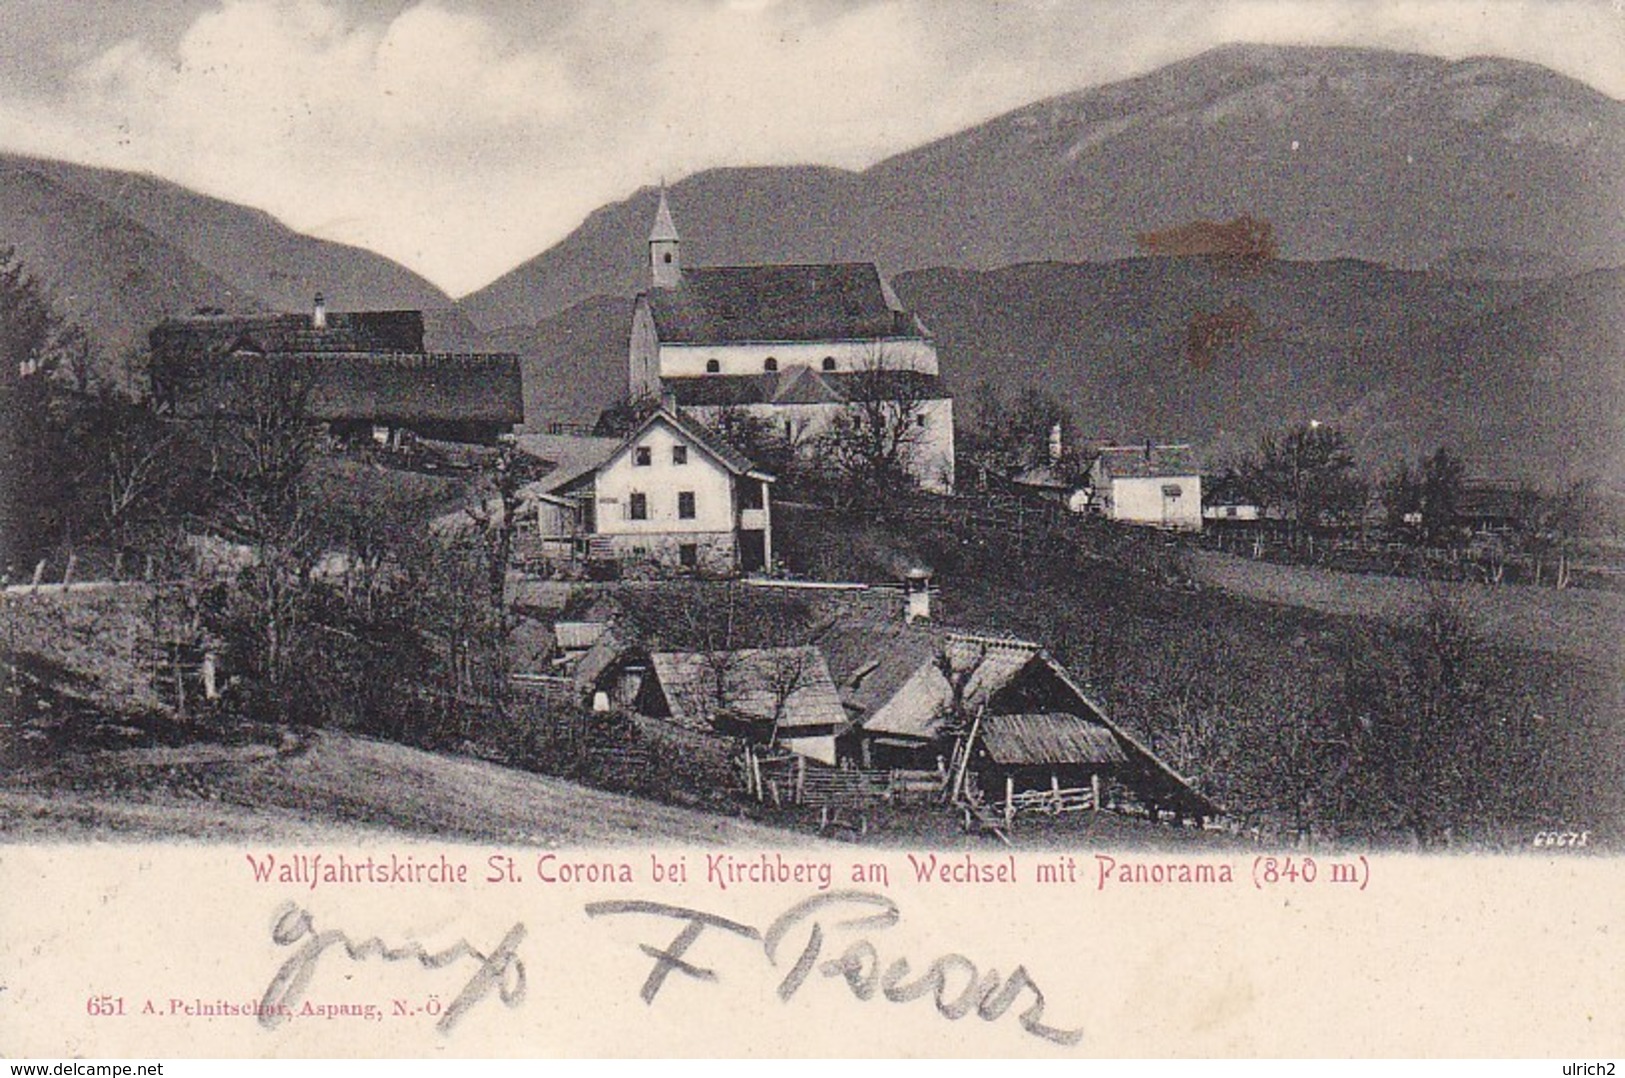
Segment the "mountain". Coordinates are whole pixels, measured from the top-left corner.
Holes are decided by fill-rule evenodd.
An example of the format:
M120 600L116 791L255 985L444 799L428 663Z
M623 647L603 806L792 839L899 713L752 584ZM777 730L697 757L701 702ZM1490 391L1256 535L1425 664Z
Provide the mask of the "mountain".
M627 348L633 303L627 299L598 296L583 301L531 327L515 327L482 337L484 348L518 353L521 357L527 430L544 432L551 423L593 424L601 410L626 396L628 369Z
M265 213L200 194L150 176L12 155L0 155L0 245L13 244L32 273L47 283L61 308L114 352L136 342L160 317L210 305L233 310L303 310L320 291L333 309L450 308L451 298L420 276L375 253L298 234Z
M1625 264L1625 105L1537 65L1486 57L1456 61L1375 50L1231 45L1133 79L1041 101L857 172L812 167L719 169L694 174L669 191L689 264L852 260L877 261L888 274L936 266L990 268L1019 262L1116 260L1142 253L1137 236L1199 220L1227 220L1244 215L1268 222L1283 258L1306 261L1348 258L1408 268L1527 270L1556 274ZM647 188L592 214L564 241L459 302L466 315L485 328L534 323L590 295L629 295L644 283L645 241L657 194Z
M1260 434L1312 419L1336 425L1350 437L1363 464L1380 469L1443 445L1465 458L1474 474L1529 480L1548 487L1591 475L1617 483L1625 473L1625 367L1617 359L1625 333L1625 270L1596 271L1555 282L1457 279L1354 262L1273 263L1239 275L1201 260L1157 258L1088 265L1034 264L993 271L931 270L899 275L895 290L937 334L943 369L967 413L979 384L1043 387L1071 407L1084 438L1135 443L1146 438L1194 442L1214 464L1255 447ZM1205 347L1193 347L1192 324L1233 327Z
M57 310L82 327L113 357L134 344L165 315L185 312L204 304L252 311L264 308L260 299L205 268L175 245L95 199L65 188L10 157L0 157L0 247L13 246L29 273L45 285Z

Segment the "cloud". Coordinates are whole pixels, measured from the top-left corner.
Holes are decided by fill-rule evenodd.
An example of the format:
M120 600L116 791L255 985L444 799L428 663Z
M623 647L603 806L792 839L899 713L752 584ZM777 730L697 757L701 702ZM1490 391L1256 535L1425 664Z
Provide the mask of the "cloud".
M1024 4L960 5L928 0L568 0L538 5L496 0L220 0L83 2L84 18L68 20L23 0L21 28L0 54L27 72L0 90L0 146L117 167L146 169L211 194L265 208L303 231L372 248L418 269L454 292L470 290L556 241L593 208L658 179L717 165L811 163L859 167L1042 97L1135 74L1229 40L1344 42L1441 53L1500 52L1551 64L1622 96L1625 74L1616 67L1625 21L1584 0L1543 4L1465 0L1420 4L1365 0L1186 0L1163 4L1037 0Z

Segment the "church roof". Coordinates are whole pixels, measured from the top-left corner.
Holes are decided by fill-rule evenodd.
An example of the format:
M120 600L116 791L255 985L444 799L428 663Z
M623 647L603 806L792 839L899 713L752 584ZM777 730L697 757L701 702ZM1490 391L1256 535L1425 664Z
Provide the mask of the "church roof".
M661 187L658 209L649 237L649 242L678 241L679 237L667 200L665 188Z
M812 265L771 265L685 268L678 286L654 289L646 294L660 339L669 343L709 344L835 340L876 340L924 335L918 323L890 300L873 263L836 263Z
M783 371L748 375L707 375L662 379L664 388L674 394L682 407L721 407L760 404L802 404L833 403L870 399L943 399L949 395L940 377L911 370L890 370L847 372L816 372L800 364Z

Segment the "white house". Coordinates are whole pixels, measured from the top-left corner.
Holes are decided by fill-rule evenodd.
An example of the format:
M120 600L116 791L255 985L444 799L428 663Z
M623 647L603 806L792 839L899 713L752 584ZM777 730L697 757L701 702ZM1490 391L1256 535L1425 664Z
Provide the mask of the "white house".
M766 568L772 557L770 486L774 478L687 417L664 408L654 412L598 463L556 473L527 488L523 496L539 505L573 504L576 508L567 528L582 539L590 557L617 561L646 560L672 566L717 573L750 572Z
M952 399L941 381L935 344L919 319L906 312L872 263L683 267L678 234L663 190L648 244L652 287L637 297L629 342L629 393L635 400L674 396L678 406L709 423L725 410L737 409L772 421L794 444L807 445L853 402L883 400L902 404L918 432L910 441L908 469L927 489L952 490L954 461Z
M1155 445L1148 442L1141 446L1111 446L1100 449L1090 468L1091 506L1110 520L1184 530L1200 530L1202 525L1201 477L1189 445Z

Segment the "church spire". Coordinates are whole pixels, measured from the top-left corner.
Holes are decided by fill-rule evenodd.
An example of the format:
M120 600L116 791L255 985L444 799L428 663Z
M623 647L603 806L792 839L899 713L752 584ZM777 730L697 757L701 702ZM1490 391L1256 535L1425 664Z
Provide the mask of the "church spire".
M662 181L658 207L648 240L651 272L654 288L672 288L677 286L681 281L680 240L668 203L665 185Z

